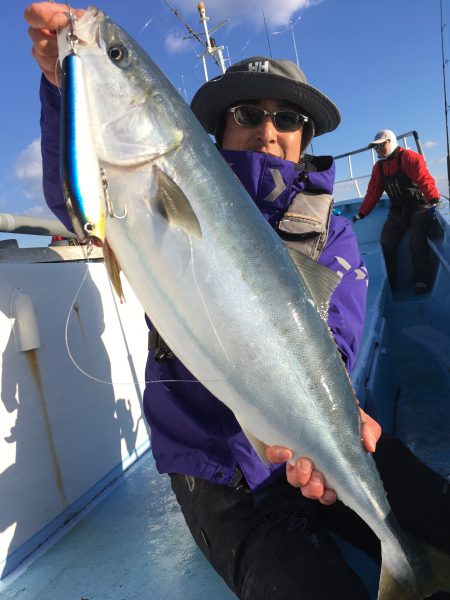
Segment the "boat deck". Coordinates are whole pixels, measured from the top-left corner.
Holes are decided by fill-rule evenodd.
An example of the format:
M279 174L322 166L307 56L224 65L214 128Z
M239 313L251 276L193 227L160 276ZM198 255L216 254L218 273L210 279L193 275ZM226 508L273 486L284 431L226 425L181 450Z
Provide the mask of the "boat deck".
M157 474L151 453L147 453L87 508L85 515L81 514L75 526L58 534L60 540L38 550L40 556L22 564L13 574L0 582L0 599L5 600L59 600L65 598L72 600L115 600L170 599L197 600L204 599L227 600L235 597L211 568L192 540L171 490L168 477Z

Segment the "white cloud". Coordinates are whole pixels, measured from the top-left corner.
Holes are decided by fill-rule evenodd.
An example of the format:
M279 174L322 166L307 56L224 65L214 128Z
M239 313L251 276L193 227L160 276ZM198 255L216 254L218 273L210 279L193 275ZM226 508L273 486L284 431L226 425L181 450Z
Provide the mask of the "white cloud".
M426 148L430 148L434 147L438 145L438 142L432 141L427 141L423 143L423 147Z
M21 153L15 164L14 173L14 177L23 183L25 197L32 200L42 200L43 196L42 189L42 162L40 148L40 140L36 139Z
M188 49L190 49L189 46L183 38L182 34L171 32L166 36L165 41L165 46L168 51L173 54L185 51Z
M36 138L21 154L16 163L14 174L17 179L33 179L42 176L42 171L40 147L40 140Z
M290 21L297 17L299 11L310 8L324 1L324 0L281 0L245 0L229 0L225 2L221 0L207 0L207 15L210 19L208 26L212 28L223 20L230 19L230 26L243 25L250 25L260 29L264 28L263 10L268 29L277 27L288 26ZM178 5L181 13L191 20L193 16L199 17L193 0L178 0ZM182 50L182 34L178 39L171 33L166 40L166 44L172 53ZM198 32L203 31L202 24L197 24Z
M336 201L341 200L346 200L360 197L363 198L365 194L367 187L368 182L366 177L362 177L357 179L358 187L357 189L356 184L352 181L336 182L333 190L333 194ZM358 188L360 193L358 195Z
M53 213L48 209L46 205L38 205L24 211L23 212L22 214L33 217L54 218Z
M446 164L447 160L447 157L443 156L444 157L439 157L433 160L426 161L428 166L433 165L437 165Z
M447 178L444 176L440 177L435 178L436 184L436 185L440 193L446 196L448 196L449 192L449 186Z

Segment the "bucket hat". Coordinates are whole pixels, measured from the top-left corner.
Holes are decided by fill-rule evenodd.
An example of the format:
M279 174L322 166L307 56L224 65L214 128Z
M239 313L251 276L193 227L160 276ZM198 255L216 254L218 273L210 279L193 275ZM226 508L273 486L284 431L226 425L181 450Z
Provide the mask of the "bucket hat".
M333 130L340 124L340 114L334 103L323 93L307 83L306 77L302 70L294 63L288 60L277 60L262 56L254 56L241 61L229 67L224 74L216 77L202 85L192 99L191 108L194 113L208 133L214 134L221 114L228 108L238 102L250 100L272 99L283 100L294 104L313 121L316 136Z

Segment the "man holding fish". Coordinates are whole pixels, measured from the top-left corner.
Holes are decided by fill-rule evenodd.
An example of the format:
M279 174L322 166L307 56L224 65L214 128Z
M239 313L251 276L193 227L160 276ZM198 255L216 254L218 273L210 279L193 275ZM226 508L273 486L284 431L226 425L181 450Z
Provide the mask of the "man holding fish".
M380 562L380 539L386 534L397 552L397 542L390 539L390 515L380 536L336 497L353 508L352 498L360 495L357 486L348 492L318 454L313 460L279 441L257 409L248 417L233 405L238 388L253 390L252 373L239 363L240 348L227 345L226 328L233 329L233 318L218 335L210 310L233 285L223 270L224 291L217 296L207 288L185 300L184 310L202 312L194 300L205 302L206 291L216 300L206 303L208 327L200 328L199 354L214 336L221 342L210 355L223 351L235 381L221 393L214 394L217 375L210 376L186 353L171 334L172 314L164 321L165 305L150 314L151 348L145 379L165 384L147 383L144 399L145 414L152 430L152 448L159 472L170 474L173 489L195 541L211 563L239 598L368 598L364 585L346 563L327 530L334 531ZM271 227L260 229L264 240L240 238L256 259L275 231L290 249L290 255L312 289L316 278L329 293L317 288L306 302L324 317L348 372L354 365L364 323L367 273L349 222L331 213L334 166L332 157L311 157L304 152L313 137L334 130L341 120L337 108L323 93L309 85L302 71L289 61L256 56L230 66L225 74L203 85L192 99L191 108L207 132L215 135L221 153ZM354 424L355 403L350 399L347 428L357 431L367 452L373 453L393 510L400 524L410 533L445 552L450 552L450 496L444 480L416 459L400 441L382 433L378 424L360 409L361 428ZM33 43L33 54L44 74L41 85L44 192L51 210L71 228L61 184L59 162L60 79L57 68L58 48L55 30L68 26L67 5L48 3L30 4L25 13ZM152 166L157 180L153 213L177 230L175 237L188 252L196 252L198 239L206 240L215 223L207 220L214 207L203 215L186 188L176 185L178 172L165 163L163 168ZM419 598L405 553L390 570L396 584L385 584L379 598L400 598L397 592L407 590L403 598ZM436 591L450 582L433 573L419 573L417 590ZM274 373L279 379L271 396L271 417L283 412L277 392L296 372ZM132 57L113 30L114 43L108 50L111 62L132 61ZM301 424L304 438L309 430L326 431L319 405L311 404L317 415ZM336 432L328 438L333 448L346 443L347 430L336 415ZM193 286L202 286L200 263L204 256L199 252L192 261ZM221 211L234 211L232 196L215 199L217 220ZM291 327L275 319L273 341L280 326L286 341L286 365L290 362L287 345ZM235 220L249 214L248 227L256 220L253 208L238 204ZM164 154L176 153L183 142L184 131L164 148ZM266 281L268 295L283 296L283 283ZM109 156L110 189L115 188L114 165L120 158ZM211 171L222 166L205 141ZM259 372L264 392L265 371L272 371L270 354ZM250 362L255 359L251 335L244 353ZM235 285L253 278L253 270L243 270ZM328 363L327 352L321 361L340 373L343 364ZM241 301L234 316L237 323L246 307ZM285 247L274 241L276 252L284 255ZM144 160L156 163L162 152ZM100 33L107 36L113 26L109 24ZM270 267L261 259L258 272ZM349 378L339 373L344 388ZM82 17L85 11L73 10L75 17ZM214 245L204 255L216 255ZM353 478L347 467L343 478ZM333 399L330 409L340 412ZM86 18L99 18L93 10ZM290 271L291 259L282 263ZM257 319L258 304L251 311ZM113 221L106 228L115 232ZM190 236L180 238L180 229ZM149 262L157 254L147 253ZM206 386L192 382L200 378ZM264 346L273 343L269 335Z

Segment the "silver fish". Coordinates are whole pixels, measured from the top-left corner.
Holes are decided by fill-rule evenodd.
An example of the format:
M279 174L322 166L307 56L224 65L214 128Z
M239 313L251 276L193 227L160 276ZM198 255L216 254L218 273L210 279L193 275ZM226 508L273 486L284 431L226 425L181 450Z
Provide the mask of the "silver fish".
M106 244L111 265L118 263L162 337L195 377L234 412L235 416L263 459L265 446L277 444L292 448L295 457L310 456L340 499L360 516L381 540L383 564L378 597L383 600L420 599L440 588L450 590L450 557L411 540L396 523L372 457L361 448L360 419L352 386L325 320L329 297L337 282L336 274L288 248L269 226L178 93L144 51L127 34L100 11L92 7L74 27L78 41L77 54L81 58L95 154L106 175L111 208L106 221ZM59 37L62 57L69 52L64 30ZM112 277L119 287L118 269Z

